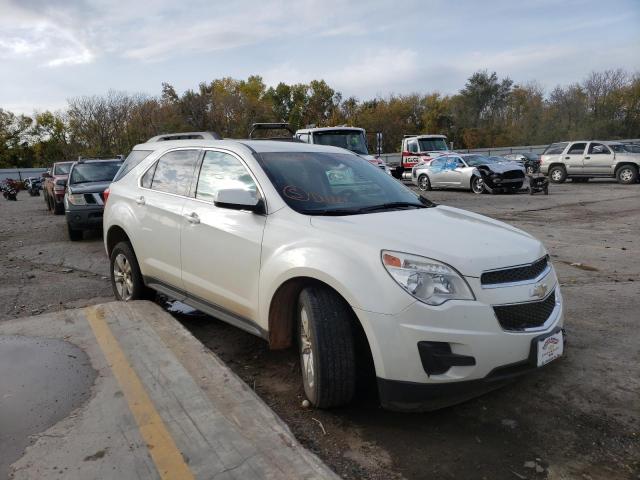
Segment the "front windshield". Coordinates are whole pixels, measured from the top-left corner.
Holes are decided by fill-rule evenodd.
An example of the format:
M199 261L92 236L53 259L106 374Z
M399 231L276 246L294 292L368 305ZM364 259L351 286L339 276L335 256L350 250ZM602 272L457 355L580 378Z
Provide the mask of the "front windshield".
M368 155L365 137L363 131L359 130L337 130L333 131L319 131L313 133L314 143L324 145L340 147L350 150L358 154Z
M470 166L476 166L494 163L498 163L496 161L488 157L487 157L480 155L470 155L464 157L465 162Z
M448 151L448 147L444 138L422 138L418 140L420 145L420 152L431 151Z
M84 163L75 164L70 176L69 183L73 184L89 182L111 182L122 164L122 161L112 162L102 161L104 162Z
M53 175L68 175L72 162L67 162L69 163L60 163L55 165L54 171Z
M266 152L260 154L260 163L281 197L291 208L300 213L315 215L332 215L368 213L367 209L375 209L379 211L397 208L421 208L432 204L416 194L380 169L363 159L351 154L311 152Z

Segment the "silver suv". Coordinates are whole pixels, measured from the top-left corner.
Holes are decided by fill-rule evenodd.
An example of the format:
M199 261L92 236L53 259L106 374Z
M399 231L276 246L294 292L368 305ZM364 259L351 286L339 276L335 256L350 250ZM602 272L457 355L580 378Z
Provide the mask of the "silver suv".
M590 178L616 178L620 184L630 184L638 182L638 173L640 165L640 153L630 145L617 142L599 141L576 141L551 144L541 155L540 172L548 175L552 183L563 183L568 177L575 181L586 181Z

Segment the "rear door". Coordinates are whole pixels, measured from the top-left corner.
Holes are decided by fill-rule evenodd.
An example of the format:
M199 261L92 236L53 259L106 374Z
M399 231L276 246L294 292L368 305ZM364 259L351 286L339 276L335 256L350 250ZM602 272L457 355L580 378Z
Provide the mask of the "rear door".
M234 153L221 150L207 149L202 160L193 197L184 202L181 240L182 278L186 291L193 296L217 307L246 319L255 321L257 317L258 291L262 238L267 216L246 211L217 207L213 203L219 190L239 188L252 191L261 196L255 179L241 158Z
M180 252L180 230L182 226L182 211L186 196L189 192L200 153L200 149L179 149L165 153L145 172L140 181L138 196L134 199L136 212L140 227L140 241L136 247L141 251L140 259L145 276L178 289L183 290L181 271Z
M613 170L614 154L608 146L599 142L590 142L588 148L587 153L584 157L583 166L583 174L604 175L613 175Z

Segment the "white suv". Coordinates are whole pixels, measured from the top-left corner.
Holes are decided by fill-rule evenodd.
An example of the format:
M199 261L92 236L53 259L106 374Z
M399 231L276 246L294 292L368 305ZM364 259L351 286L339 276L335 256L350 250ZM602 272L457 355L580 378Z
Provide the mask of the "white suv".
M271 349L299 346L304 388L309 401L318 408L346 404L354 396L357 378L370 365L374 366L382 405L395 410L427 410L455 403L498 386L517 375L540 367L563 354L562 300L556 275L543 245L532 236L506 224L470 212L431 203L358 156L339 148L294 142L191 140L145 143L135 147L109 188L104 217L104 241L110 260L112 285L118 300L144 299L152 288L268 340Z

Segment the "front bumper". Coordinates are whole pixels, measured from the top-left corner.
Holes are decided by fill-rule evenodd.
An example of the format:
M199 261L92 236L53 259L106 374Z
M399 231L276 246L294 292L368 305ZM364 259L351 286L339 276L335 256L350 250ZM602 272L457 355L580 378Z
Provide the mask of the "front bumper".
M80 230L85 229L97 229L102 227L104 207L102 206L73 206L70 209L68 203L65 210L67 222L72 229Z
M542 335L547 335L563 326L563 302L554 270L541 281L550 286L549 292L555 291L555 306L543 325L524 331L511 331L502 328L492 306L516 303L513 299L530 299L531 284L514 287L482 289L478 279L467 279L479 300L473 301L449 301L435 308L417 301L393 316L354 309L362 323L368 338L376 370L381 403L387 408L399 410L426 410L456 403L498 387L510 378L537 368L531 363L532 343ZM444 343L455 360L452 366L444 371L427 372L419 347L419 342Z

